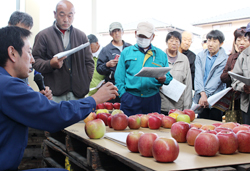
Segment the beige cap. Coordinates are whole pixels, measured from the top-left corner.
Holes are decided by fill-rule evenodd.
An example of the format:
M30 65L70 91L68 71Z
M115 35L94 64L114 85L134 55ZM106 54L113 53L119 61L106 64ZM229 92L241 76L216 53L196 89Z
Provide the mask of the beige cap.
M151 23L147 22L142 22L138 24L137 29L137 35L141 34L146 36L148 38L154 33L155 29L153 25Z
M114 22L110 24L109 28L109 32L111 32L116 29L124 30L123 29L123 28L121 24L122 23L116 22Z

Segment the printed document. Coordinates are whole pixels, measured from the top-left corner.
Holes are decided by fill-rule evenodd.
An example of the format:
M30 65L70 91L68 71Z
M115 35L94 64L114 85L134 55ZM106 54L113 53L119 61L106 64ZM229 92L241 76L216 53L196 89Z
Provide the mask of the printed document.
M70 50L61 52L53 56L54 57L58 57L58 59L59 59L65 56L69 56L74 53L90 45L90 43L88 42L86 43L81 45L77 47Z
M130 132L108 132L110 133L105 133L104 139L105 138L106 138L110 140L120 144L124 146L126 146L126 139L129 133Z
M135 75L135 76L142 77L152 77L156 78L165 76L171 69L170 67L144 67L136 74Z
M228 74L233 77L233 78L238 80L246 84L246 85L250 85L250 78L245 77L235 73L229 71Z
M103 84L105 80L101 80L96 87L90 88L89 91L90 91L100 88L102 84Z
M162 93L176 102L178 102L178 101L183 93L186 87L186 85L180 82L173 78L173 80L168 84L170 85L163 85L161 89L160 90Z

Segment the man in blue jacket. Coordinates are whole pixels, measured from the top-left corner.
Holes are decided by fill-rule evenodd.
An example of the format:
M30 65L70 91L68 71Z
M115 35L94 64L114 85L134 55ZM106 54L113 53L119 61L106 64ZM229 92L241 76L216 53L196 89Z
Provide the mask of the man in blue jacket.
M118 64L116 68L115 77L115 82L118 89L121 101L121 110L128 116L136 114L145 114L153 112L157 112L160 113L161 109L161 98L159 92L159 88L164 84L169 84L173 77L168 73L163 77L156 78L146 77L139 77L133 76L137 73L144 67L168 67L168 60L167 55L163 51L158 48L154 47L151 43L154 38L154 27L151 23L147 22L140 22L137 27L137 31L135 31L135 35L137 40L137 44L126 48L122 51Z
M34 59L31 53L31 47L28 38L30 36L31 32L25 29L14 26L10 26L0 29L0 133L0 170L17 170L23 156L24 150L27 145L28 135L28 127L42 130L46 130L50 132L56 132L83 119L91 112L95 110L97 104L105 101L118 95L116 87L112 83L108 83L101 87L96 94L91 97L88 97L84 99L67 101L62 101L59 103L49 100L43 94L36 92L23 81L21 79L29 77Z
M220 76L222 73L226 64L228 56L227 55L222 47L225 38L222 32L218 30L213 30L206 35L207 40L207 49L202 51L196 56L195 65L195 94L193 99L194 103L199 104L204 108L200 114L199 112L199 118L211 119L213 120L222 121L223 112L215 108L211 108L208 103L207 99L211 96L221 91L226 88L226 85L221 81Z

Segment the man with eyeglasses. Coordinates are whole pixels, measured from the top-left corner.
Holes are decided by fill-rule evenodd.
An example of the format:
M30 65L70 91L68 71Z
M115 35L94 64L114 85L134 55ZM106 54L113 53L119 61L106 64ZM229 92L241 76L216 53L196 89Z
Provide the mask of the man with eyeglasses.
M33 65L34 68L44 76L44 81L46 85L50 87L53 93L53 100L57 102L64 100L66 101L71 100L76 100L82 98L89 93L89 87L92 77L94 70L94 62L92 56L91 50L89 46L69 56L58 59L57 57L52 57L57 53L72 49L80 45L88 42L88 39L84 32L77 29L72 26L73 20L74 22L75 8L71 2L66 0L61 0L57 5L54 14L55 21L52 26L45 29L40 32L36 35L35 42L33 48L33 55L35 59L35 63Z
M126 48L121 54L117 67L115 74L115 82L118 89L119 95L121 99L121 109L127 116L138 114L145 114L155 112L161 113L161 98L159 92L159 88L164 84L168 85L172 79L172 75L168 72L165 76L157 78L147 77L139 77L133 76L137 73L144 67L168 67L168 58L165 52L156 47L151 44L155 36L154 32L155 28L150 22L146 22L139 23L135 32L137 43L133 46Z
M131 44L125 42L122 38L124 32L121 23L117 22L112 22L109 27L109 31L110 35L113 39L110 43L103 48L99 55L97 62L97 67L96 69L99 74L104 75L105 75L105 82L112 82L114 85L115 81L114 76L116 69L117 64L121 53L126 47L131 46ZM117 98L113 100L113 98L110 102L114 103L115 102L120 102L120 100L118 96Z

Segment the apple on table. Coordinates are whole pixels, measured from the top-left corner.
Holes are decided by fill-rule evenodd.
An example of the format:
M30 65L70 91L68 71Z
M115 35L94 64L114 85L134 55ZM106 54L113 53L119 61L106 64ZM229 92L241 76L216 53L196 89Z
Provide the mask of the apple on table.
M236 134L238 131L243 130L250 130L250 128L244 125L240 125L238 126L233 128L233 132Z
M158 136L156 133L145 133L141 135L138 142L138 149L141 155L145 157L151 157L153 156L152 151L152 147L154 142Z
M205 156L215 156L219 150L219 140L217 136L213 134L209 133L202 132L196 137L194 145L195 150L198 155Z
M159 129L161 127L162 123L162 121L160 117L155 116L151 115L150 117L149 115L148 122L148 127L151 129Z
M195 112L193 110L189 109L185 109L183 110L184 114L188 115L190 118L191 123L195 118Z
M104 123L101 119L96 119L91 121L90 121L85 124L85 132L87 136L91 139L99 139L103 137L105 135L106 131L106 127Z
M176 119L172 117L168 116L164 116L162 120L162 127L165 128L171 128L172 126L176 121Z
M139 129L141 126L141 118L137 115L132 115L128 117L128 127L131 129Z
M217 138L218 136L220 146L219 147L219 153L222 154L231 154L235 153L238 148L238 141L237 137L235 133L231 131L227 131L223 130L218 133L217 134Z
M97 110L96 111L97 116L99 113L108 113L109 115L109 111L106 109L99 109Z
M97 118L95 117L97 116L95 112L91 112L83 121L86 123Z
M120 106L121 104L117 102L113 104L113 108L116 109L120 109Z
M109 110L113 110L113 103L109 102L105 102L104 104L105 108Z
M194 143L197 136L202 132L205 132L201 129L196 127L191 127L188 131L186 137L188 145L193 146L194 146Z
M180 121L181 122L177 122L172 125L171 130L171 135L177 142L182 143L186 142L186 137L187 133L190 128L190 125L188 123Z
M214 129L217 133L221 131L229 131L233 132L233 130L229 128L223 127L217 126L219 127L217 127Z
M242 130L238 131L236 135L237 135L238 141L238 151L244 153L250 153L250 131L245 130Z
M141 135L145 134L141 131L133 131L129 133L126 139L126 144L128 149L132 152L139 152L138 145L139 139L141 136Z
M148 128L148 123L149 115L144 114L142 115L141 116L141 127L146 128Z
M114 115L120 113L124 113L122 110L118 109L114 109L111 114L112 115Z
M153 156L154 157L156 161L161 162L172 162L177 159L177 158L179 154L179 146L175 139L172 138L160 137L154 141L152 148L152 152Z
M111 119L111 125L113 129L114 127L114 130L123 130L127 128L128 124L128 119L127 115L126 115L122 113L118 113L118 114L112 116Z
M226 123L225 123L219 126L220 127L224 127L232 129L237 126L237 124L233 122L228 122Z
M217 127L216 126L212 125L203 125L201 128L201 129L206 130L213 130Z
M190 127L193 128L191 127L201 128L203 125L199 123L190 123Z
M108 126L108 122L107 124L108 120L108 117L112 114L106 113L100 113L95 117L98 119L102 119L106 126Z
M97 111L99 109L105 109L105 107L103 103L99 103L101 104L97 104L96 107Z
M185 114L179 114L176 119L177 122L182 121L188 123L190 123L190 116Z

